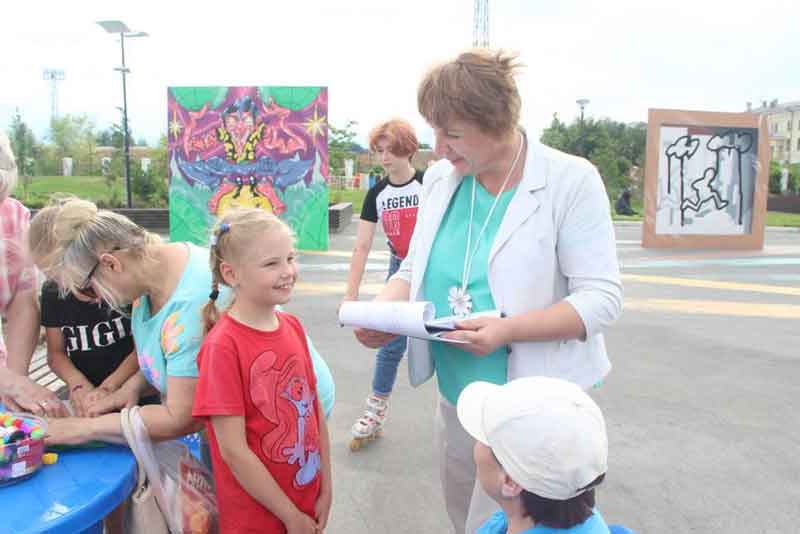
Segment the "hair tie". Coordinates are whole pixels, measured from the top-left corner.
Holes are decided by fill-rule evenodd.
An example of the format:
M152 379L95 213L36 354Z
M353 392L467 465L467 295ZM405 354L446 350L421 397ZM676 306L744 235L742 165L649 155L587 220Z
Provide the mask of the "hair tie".
M218 227L216 232L213 232L211 236L209 241L210 247L215 247L218 243L219 238L230 230L230 225L227 223L221 223Z
M219 290L215 288L216 289L213 289L209 295L209 299L212 301L216 301L219 295Z

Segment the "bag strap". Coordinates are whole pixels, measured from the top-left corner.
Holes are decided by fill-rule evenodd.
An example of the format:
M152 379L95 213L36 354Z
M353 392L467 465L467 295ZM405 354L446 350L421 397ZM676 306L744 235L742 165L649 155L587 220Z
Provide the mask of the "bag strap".
M127 410L127 420L128 430L130 437L126 437L134 453L137 457L141 469L145 472L145 476L149 483L149 486L155 497L155 500L167 524L170 531L172 531L172 523L169 514L170 507L163 488L159 472L148 472L147 464L139 458L146 456L152 456L153 452L152 447L149 442L149 434L141 418L139 406L134 406ZM141 438L137 438L137 434L142 434Z
M135 443L135 439L130 425L128 408L123 408L120 413L122 430L125 438L131 451L134 455L137 465L137 475L136 492L138 493L147 483L147 476L143 464L140 460L136 452Z

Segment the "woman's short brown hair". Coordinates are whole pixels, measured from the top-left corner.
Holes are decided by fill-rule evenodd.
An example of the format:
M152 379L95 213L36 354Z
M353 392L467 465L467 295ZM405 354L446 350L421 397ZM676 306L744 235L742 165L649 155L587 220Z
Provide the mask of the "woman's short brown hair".
M418 88L418 110L431 125L444 128L453 120L462 120L474 123L485 133L501 140L518 126L521 104L521 100L514 77L521 67L517 55L500 50L474 49L459 55L455 59L433 67L424 77Z
M418 146L418 141L414 129L407 121L400 119L392 119L388 121L380 123L372 129L369 135L369 146L372 151L376 150L378 142L382 139L387 140L389 152L398 157L412 157L417 150Z

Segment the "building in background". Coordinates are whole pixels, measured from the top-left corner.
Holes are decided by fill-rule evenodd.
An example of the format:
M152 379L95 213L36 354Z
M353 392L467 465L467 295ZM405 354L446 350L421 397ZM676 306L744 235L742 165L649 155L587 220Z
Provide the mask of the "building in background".
M771 101L762 101L762 106L754 108L750 102L747 103L747 111L766 116L768 127L771 160L786 164L800 163L800 101L780 103L775 99Z

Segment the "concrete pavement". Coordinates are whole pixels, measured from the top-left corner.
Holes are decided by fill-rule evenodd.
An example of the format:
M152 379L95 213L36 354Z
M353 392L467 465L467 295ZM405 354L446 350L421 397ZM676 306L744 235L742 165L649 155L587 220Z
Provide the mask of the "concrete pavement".
M639 247L639 225L617 225L618 248L626 291L626 309L621 319L606 335L614 368L603 386L593 393L607 416L610 442L610 471L598 494L598 506L610 522L621 523L641 533L794 532L800 515L800 402L800 363L798 323L800 316L800 232L768 230L765 249L759 252L646 250ZM384 437L356 453L349 452L350 426L360 414L370 387L374 353L357 344L351 332L336 325L335 310L343 290L355 233L355 223L342 234L332 236L330 252L301 254L301 278L289 310L298 315L333 370L337 388L337 401L329 425L331 433L335 499L328 533L336 534L376 532L397 533L449 533L432 445L435 385L431 382L415 390L408 385L405 362L401 366ZM376 249L370 257L361 298L371 298L382 285L389 253L376 235Z

